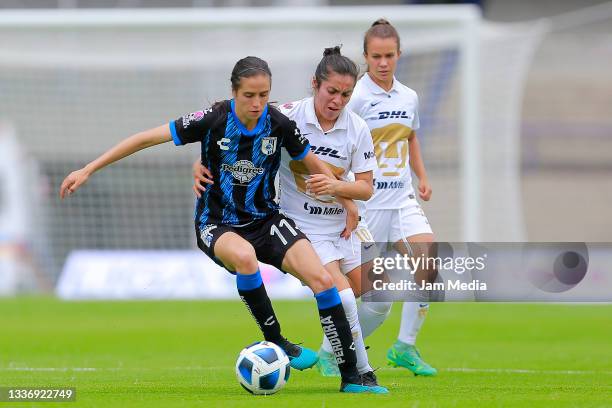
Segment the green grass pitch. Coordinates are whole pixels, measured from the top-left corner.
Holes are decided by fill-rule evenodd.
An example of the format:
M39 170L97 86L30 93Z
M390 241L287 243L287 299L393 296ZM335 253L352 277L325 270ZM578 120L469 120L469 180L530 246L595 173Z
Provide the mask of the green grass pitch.
M612 305L454 304L432 304L418 344L425 359L440 370L435 378L414 377L405 370L386 367L385 353L398 331L400 307L395 305L391 318L367 341L370 358L382 384L390 388L389 396L347 395L338 392L339 380L332 378L321 378L315 370L293 371L286 387L273 396L252 396L243 391L235 379L234 364L240 348L262 337L241 302L185 301L181 302L64 302L47 298L0 299L0 386L72 386L77 388L77 403L0 403L0 406L107 407L324 407L472 407L476 406L565 407L612 406ZM316 349L322 336L313 300L298 302L274 302L285 336Z

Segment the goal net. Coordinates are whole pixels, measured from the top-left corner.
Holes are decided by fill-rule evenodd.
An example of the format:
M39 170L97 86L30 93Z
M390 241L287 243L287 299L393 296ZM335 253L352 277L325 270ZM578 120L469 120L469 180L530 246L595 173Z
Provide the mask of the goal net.
M63 203L56 196L63 178L130 134L152 127L230 96L229 74L236 60L254 54L268 61L273 74L271 99L283 103L310 95L310 80L325 47L342 44L343 53L364 66L362 54L363 33L376 18L387 17L400 32L403 52L396 77L419 94L421 127L418 133L434 193L431 201L423 205L438 240L519 240L524 237L518 179L520 162L518 145L521 97L528 60L541 31L536 26L520 27L483 26L478 10L469 6L374 7L134 10L40 11L13 11L0 13L0 119L13 127L23 148L37 161L43 188L30 198L46 209L32 223L31 240L45 243L39 262L51 277L56 277L67 255L74 249L182 249L194 247L191 164L199 154L199 145L179 148L167 144L143 151L95 175L85 188Z

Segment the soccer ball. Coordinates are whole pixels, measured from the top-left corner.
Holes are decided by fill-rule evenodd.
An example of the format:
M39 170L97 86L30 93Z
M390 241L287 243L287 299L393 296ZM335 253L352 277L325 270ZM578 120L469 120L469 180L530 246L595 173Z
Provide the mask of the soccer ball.
M290 375L290 364L289 359L285 352L277 345L266 341L261 341L248 346L241 351L236 362L236 375L241 386L250 393L260 395L267 395L275 393L284 387Z

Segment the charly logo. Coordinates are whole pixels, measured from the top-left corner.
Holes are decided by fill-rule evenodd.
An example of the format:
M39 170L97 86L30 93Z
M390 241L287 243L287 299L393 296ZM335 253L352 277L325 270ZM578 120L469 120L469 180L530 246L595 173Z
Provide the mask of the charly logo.
M277 144L277 138L275 137L263 137L262 139L261 150L263 154L267 155L271 155L275 153L276 152Z
M229 146L227 145L232 141L228 138L221 138L217 143L219 146L220 150L224 150L225 151L229 150Z
M249 182L255 177L260 174L263 174L264 169L259 167L255 167L251 161L245 160L240 160L231 165L224 163L221 168L223 171L227 171L231 172L232 176L236 179L242 184L245 184Z

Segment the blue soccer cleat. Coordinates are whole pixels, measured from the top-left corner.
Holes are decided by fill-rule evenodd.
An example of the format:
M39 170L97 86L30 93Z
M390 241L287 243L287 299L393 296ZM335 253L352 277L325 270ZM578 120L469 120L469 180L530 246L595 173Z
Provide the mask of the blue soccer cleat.
M362 385L363 384L348 383L344 383L344 381L341 385L340 392L349 393L370 393L370 387Z
M318 359L317 353L312 350L292 343L285 339L283 342L276 343L277 345L283 349L289 358L291 368L293 368L301 371L313 367L317 363Z
M358 393L381 394L387 394L389 393L388 389L379 385L373 372L370 372L358 375L347 378L343 378L341 382L340 392L349 393Z
M349 393L359 393L382 394L388 394L388 390L384 387L380 386L371 386L363 384L361 377L358 382L348 382L342 381L340 389L340 392Z

